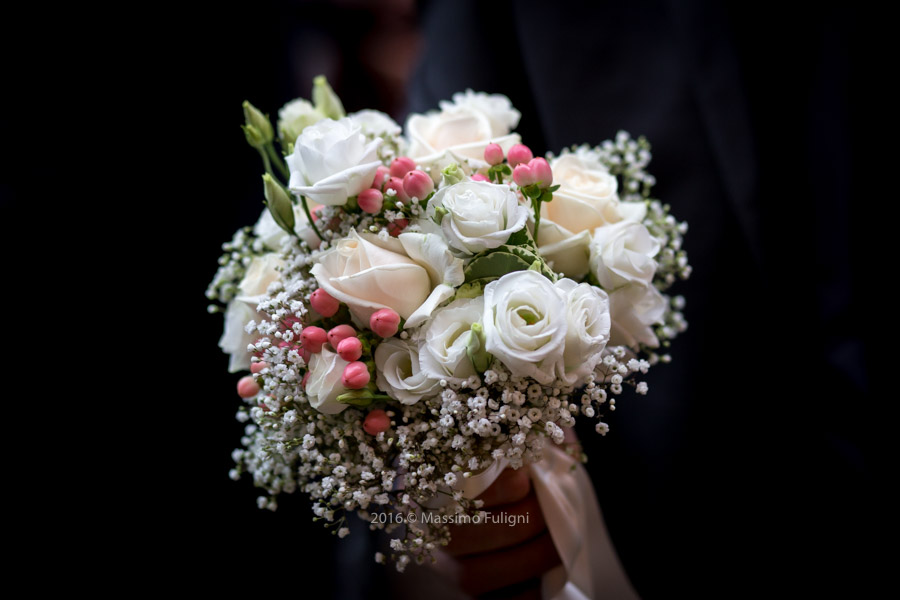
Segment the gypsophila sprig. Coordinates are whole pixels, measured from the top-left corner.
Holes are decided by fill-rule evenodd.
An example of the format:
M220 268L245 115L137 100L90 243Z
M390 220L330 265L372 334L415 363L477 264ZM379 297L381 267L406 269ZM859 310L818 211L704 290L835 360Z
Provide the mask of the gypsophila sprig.
M484 514L472 486L495 466L517 468L539 463L548 449L563 445L577 419L593 420L601 436L610 428L604 420L628 387L641 396L650 391L644 377L652 365L671 359L656 352L685 330L684 297L667 295L671 286L691 273L682 245L687 226L671 216L669 206L651 198L650 145L621 131L614 140L536 158L513 131L520 116L505 97L466 91L431 114L410 116L405 132L387 116L374 110L348 114L324 79L316 79L315 106L299 98L279 110L278 139L264 135L257 147L280 144L289 176L283 189L266 159L268 194L285 191L275 219L265 210L254 228L242 228L228 244L206 296L227 306L222 348L232 355L232 370L250 369L237 385L244 404L236 416L246 427L230 478L248 475L263 492L258 506L274 511L278 495L299 491L311 498L313 517L341 538L351 533L346 520L351 512L392 536L389 555L377 554L376 561L392 560L399 570L431 559L434 550L449 541L452 516ZM484 128L446 125L461 115L475 115ZM263 112L255 111L253 127L266 131ZM441 126L441 137L427 134Z

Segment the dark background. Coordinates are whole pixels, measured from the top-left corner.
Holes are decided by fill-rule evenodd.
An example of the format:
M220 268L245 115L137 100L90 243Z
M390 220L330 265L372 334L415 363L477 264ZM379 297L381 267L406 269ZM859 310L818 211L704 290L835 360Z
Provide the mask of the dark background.
M148 585L168 585L178 573L196 590L223 580L237 588L295 590L320 582L333 597L352 597L344 586L370 577L364 566L336 567L334 539L316 524L303 497L283 497L276 513L257 510L252 483L229 481L230 451L240 442L235 381L217 347L222 316L206 314L205 288L215 271L220 246L239 227L254 223L262 207L261 165L240 131L244 98L274 117L285 101L309 95L313 75L325 73L349 111L378 107L403 122L409 85L416 111L435 106L413 74L419 59L441 67L447 93L466 87L509 94L524 116L518 130L537 153L612 135L619 126L650 134L654 127L626 121L614 95L595 108L607 127L595 135L551 124L535 102L552 77L523 88L517 59L544 41L498 26L514 11L520 22L544 22L547 37L578 52L604 29L623 39L639 39L657 26L659 3L554 3L555 10L532 3L493 3L490 10L459 2L442 58L429 51L416 21L422 9L439 15L443 3L268 1L236 10L159 7L92 29L60 14L11 16L6 28L24 27L24 36L4 38L5 74L20 85L8 96L2 127L7 151L0 180L7 257L55 239L80 253L76 260L51 252L44 265L75 296L86 278L113 291L125 288L129 302L112 315L92 295L85 299L91 319L140 324L140 338L112 341L109 364L124 364L129 393L109 406L128 410L124 447L98 441L96 468L78 470L74 486L112 494L115 502L84 496L118 540L105 549L144 574ZM703 221L700 201L675 204L673 213L692 222L686 243L697 273L687 294L690 329L673 347L674 364L658 367L647 398L623 400L610 420L611 434L592 447L592 469L609 519L614 539L639 590L649 598L688 592L731 597L749 590L844 590L857 597L881 570L872 549L886 535L880 522L885 501L874 465L887 451L886 395L875 395L873 380L888 355L874 352L891 318L890 269L876 266L894 232L880 213L895 196L880 143L886 124L881 18L861 4L824 3L809 11L766 3L732 7L709 27L721 29L737 50L736 73L748 111L760 176L752 184L762 207L762 260L756 263L731 214L726 235L715 236L716 221ZM678 194L679 164L695 168L712 153L651 137L657 151L650 170L660 181L656 194L668 201ZM665 397L666 382L702 372L684 363L728 353L751 362L720 369L712 362L697 398L683 402ZM723 273L736 256L755 271L718 282L719 303L709 304L711 263ZM778 293L764 308L742 300L739 314L729 312L728 297L761 291ZM116 377L75 355L76 376ZM121 432L123 419L116 410L86 414ZM105 257L122 246L138 267L125 268ZM24 275L17 291L18 307L28 298ZM586 67L601 59L586 54L577 64ZM42 238L48 220L58 232ZM83 536L99 530L91 519ZM809 226L795 236L793 223ZM17 278L22 260L10 264Z

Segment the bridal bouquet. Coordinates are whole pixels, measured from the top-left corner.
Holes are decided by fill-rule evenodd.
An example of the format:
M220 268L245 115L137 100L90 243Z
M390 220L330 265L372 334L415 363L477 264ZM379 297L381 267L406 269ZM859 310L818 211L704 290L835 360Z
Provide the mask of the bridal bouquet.
M404 131L386 115L369 109L348 115L324 78L316 78L312 103L299 98L280 109L276 128L253 106L245 102L245 137L263 159L265 207L256 225L239 230L228 244L208 293L212 311L225 309L225 329L219 345L230 355L230 371L251 371L236 386L245 403L236 417L247 426L231 477L249 474L264 493L258 505L275 510L277 495L300 490L311 497L314 514L341 537L347 535L346 514L355 512L373 526L393 534L390 557L401 571L412 560L421 562L447 540L454 517L480 515L478 495L503 468L536 465L561 443L577 418L594 419L600 435L609 429L602 417L628 385L641 395L649 390L641 378L653 364L670 360L663 348L687 326L680 311L684 300L664 292L691 271L681 245L687 224L677 222L666 205L650 198L649 144L620 132L614 140L536 158L513 131L521 117L506 97L466 91L441 104L438 112L410 115Z

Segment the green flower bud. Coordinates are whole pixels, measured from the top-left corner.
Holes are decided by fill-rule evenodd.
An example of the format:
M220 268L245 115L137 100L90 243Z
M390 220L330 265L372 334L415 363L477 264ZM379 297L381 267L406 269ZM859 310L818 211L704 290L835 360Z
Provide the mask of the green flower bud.
M320 75L314 78L314 84L312 92L312 98L316 109L326 116L333 119L339 119L345 117L346 113L340 100L328 83L325 75Z
M466 352L478 372L484 372L490 365L493 356L485 350L485 335L483 330L483 326L479 323L472 323L470 330L469 337L466 348Z
M288 194L280 184L268 173L263 175L266 204L275 221L283 230L292 235L297 235L294 230L295 220L292 203Z
M274 132L271 124L267 116L262 113L248 101L244 100L243 105L245 120L244 131L251 146L258 148L267 143L270 143L274 137Z
M445 167L442 171L443 180L442 185L452 185L458 183L463 180L466 176L465 174L458 164L452 163Z
M285 104L279 112L278 127L279 134L284 145L292 147L297 138L305 128L327 117L306 100L302 99L297 99Z

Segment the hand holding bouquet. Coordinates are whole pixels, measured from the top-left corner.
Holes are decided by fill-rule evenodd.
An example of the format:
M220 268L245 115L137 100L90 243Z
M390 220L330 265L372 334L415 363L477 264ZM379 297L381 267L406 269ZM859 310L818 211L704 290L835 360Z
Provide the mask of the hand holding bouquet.
M323 78L316 79L312 103L297 99L280 110L277 129L253 107L245 103L247 139L263 158L266 207L255 226L238 231L228 245L207 296L225 307L225 332L219 345L231 356L230 371L251 370L237 385L246 404L237 415L247 426L232 476L248 473L265 492L259 506L274 509L277 495L299 490L311 496L314 514L343 538L346 515L353 513L393 535L390 557L401 571L411 560L423 561L449 539L449 526L457 517L481 515L478 497L504 468L529 466L545 476L537 490L546 515L553 477L574 477L575 459L557 449L577 417L595 419L597 433L608 431L601 414L628 385L645 395L642 377L652 365L670 359L659 350L687 326L679 312L684 300L664 292L691 271L680 243L687 227L669 215L668 207L650 198L649 145L624 133L596 147L581 146L539 158L512 132L521 117L506 97L466 91L441 104L440 111L409 117L405 132L386 115L369 109L348 115ZM565 566L574 560L553 536Z

